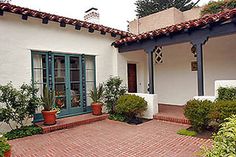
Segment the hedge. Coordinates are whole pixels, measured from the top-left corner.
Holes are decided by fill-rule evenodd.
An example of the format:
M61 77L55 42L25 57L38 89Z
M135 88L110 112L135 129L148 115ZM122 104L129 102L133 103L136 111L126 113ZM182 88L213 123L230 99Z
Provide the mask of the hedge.
M217 90L218 92L218 96L217 100L236 100L236 87L221 87Z
M199 100L190 100L185 107L184 111L184 115L189 119L194 130L198 132L202 131L210 127L215 130L219 130L219 125L224 122L226 118L228 118L233 115L236 114L236 101L222 100L220 100L213 102L206 100L203 101Z

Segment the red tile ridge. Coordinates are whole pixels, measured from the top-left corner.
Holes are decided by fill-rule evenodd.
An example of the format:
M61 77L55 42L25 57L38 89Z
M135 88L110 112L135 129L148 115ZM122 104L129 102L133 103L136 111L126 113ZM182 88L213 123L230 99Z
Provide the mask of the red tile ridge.
M120 35L121 37L125 37L132 36L133 34L128 32L116 29L101 25L102 24L96 24L80 20L57 15L39 11L31 9L18 6L7 3L0 3L0 11L4 11L16 14L26 15L27 16L42 19L46 19L50 21L61 23L63 23L75 26L77 25L84 28L91 29L99 31L108 33L112 33L116 35Z
M113 43L114 46L118 47L123 44L128 43L136 42L140 40L151 39L160 37L163 35L167 35L170 33L175 33L186 30L191 29L195 29L197 28L207 26L205 25L221 22L225 22L235 17L236 17L236 7L235 9L227 10L216 14L206 15L202 17L197 19L191 20L177 24L169 26L151 31L150 31L136 35L131 36L118 40Z

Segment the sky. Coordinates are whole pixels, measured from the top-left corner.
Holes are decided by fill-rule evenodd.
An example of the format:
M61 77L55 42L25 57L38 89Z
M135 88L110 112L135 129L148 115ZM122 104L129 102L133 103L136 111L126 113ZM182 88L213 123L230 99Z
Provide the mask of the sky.
M136 17L135 8L134 2L137 0L12 0L11 3L20 6L38 10L67 17L83 20L84 12L92 7L94 7L98 8L100 15L100 24L114 28L116 28L122 30L127 30L128 21L133 21ZM209 0L200 0L199 6L200 5L206 4ZM197 0L192 0L195 1Z

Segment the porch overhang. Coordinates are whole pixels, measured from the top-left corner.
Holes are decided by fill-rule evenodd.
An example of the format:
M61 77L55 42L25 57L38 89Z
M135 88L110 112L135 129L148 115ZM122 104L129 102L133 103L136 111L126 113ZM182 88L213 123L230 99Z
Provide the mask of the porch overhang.
M236 20L232 18L232 20L225 23L210 25L208 25L202 28L198 28L193 30L186 30L176 33L171 33L161 37L143 40L130 43L127 43L117 46L119 53L125 53L130 51L134 51L142 49L144 50L155 47L164 46L182 43L188 42L195 43L195 42L200 40L204 40L208 38L223 36L231 34L236 33Z
M197 62L198 92L198 96L203 96L204 92L203 61L203 51L202 47L206 42L210 38L224 36L236 33L236 17L232 17L224 21L220 21L212 23L209 23L205 25L200 27L196 27L189 29L185 29L171 33L167 33L160 36L153 36L145 38L140 40L135 40L130 42L128 41L114 46L118 48L119 53L125 53L130 51L143 50L148 53L149 87L149 93L154 95L154 91L153 60L153 51L155 47L159 47L176 44L189 42L196 48Z

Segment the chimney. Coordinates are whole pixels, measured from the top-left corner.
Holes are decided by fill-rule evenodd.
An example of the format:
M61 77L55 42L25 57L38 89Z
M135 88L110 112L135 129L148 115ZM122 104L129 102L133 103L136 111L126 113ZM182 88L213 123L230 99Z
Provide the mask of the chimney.
M100 16L97 8L91 7L93 8L91 8L86 11L85 12L84 20L88 22L99 24L100 23L99 20L99 16Z

